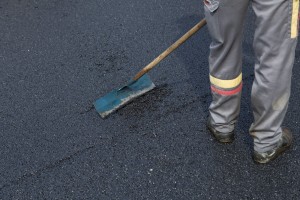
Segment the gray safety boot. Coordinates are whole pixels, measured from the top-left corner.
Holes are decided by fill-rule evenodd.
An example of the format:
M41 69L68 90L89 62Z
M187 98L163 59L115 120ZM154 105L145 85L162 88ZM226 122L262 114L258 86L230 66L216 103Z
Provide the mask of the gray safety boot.
M213 128L211 124L210 119L208 119L207 122L206 126L210 133L216 138L218 142L223 143L232 143L234 140L234 133L233 131L228 133L222 133Z
M290 130L286 128L282 128L282 136L279 141L277 147L269 151L261 153L259 152L254 151L253 156L254 161L261 164L265 164L275 159L276 158L290 147L292 143L292 138L293 140L292 134Z

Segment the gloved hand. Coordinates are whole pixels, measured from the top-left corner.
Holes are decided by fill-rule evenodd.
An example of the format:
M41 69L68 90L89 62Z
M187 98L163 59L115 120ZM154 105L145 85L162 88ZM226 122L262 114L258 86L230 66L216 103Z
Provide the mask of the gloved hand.
M206 7L207 7L210 12L213 12L217 10L219 6L219 1L217 0L204 0L204 3Z

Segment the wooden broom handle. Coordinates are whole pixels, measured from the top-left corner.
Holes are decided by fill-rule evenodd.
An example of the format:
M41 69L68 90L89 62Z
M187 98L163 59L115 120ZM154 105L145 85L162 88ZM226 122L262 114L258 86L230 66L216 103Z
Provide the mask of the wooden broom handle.
M207 20L203 19L191 29L179 39L167 49L156 58L139 72L137 73L133 79L135 81L142 77L142 76L148 72L153 68L161 61L165 58L182 44L198 31L205 25L206 25L206 21Z

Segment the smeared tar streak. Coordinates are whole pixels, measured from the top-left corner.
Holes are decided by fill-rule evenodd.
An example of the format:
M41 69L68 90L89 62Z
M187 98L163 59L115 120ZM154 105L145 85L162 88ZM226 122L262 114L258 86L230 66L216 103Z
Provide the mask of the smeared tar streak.
M117 111L117 114L121 115L140 115L148 111L154 111L158 109L160 105L160 103L164 101L164 99L172 93L172 92L169 87L168 89L168 84L165 84L158 86L151 91L136 99L129 104L127 105L123 108Z

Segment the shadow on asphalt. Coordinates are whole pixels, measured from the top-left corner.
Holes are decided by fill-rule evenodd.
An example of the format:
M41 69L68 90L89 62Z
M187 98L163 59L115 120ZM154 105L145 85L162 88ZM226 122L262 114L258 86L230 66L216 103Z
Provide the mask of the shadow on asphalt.
M208 75L208 58L210 38L207 32L207 28L203 27L183 45L175 52L176 56L181 60L189 75L189 79L186 81L193 87L197 97L201 104L204 109L205 114L208 116L208 109L211 99ZM178 38L198 23L203 17L199 15L192 15L188 16L185 16L179 19L177 22L181 35L178 35Z

